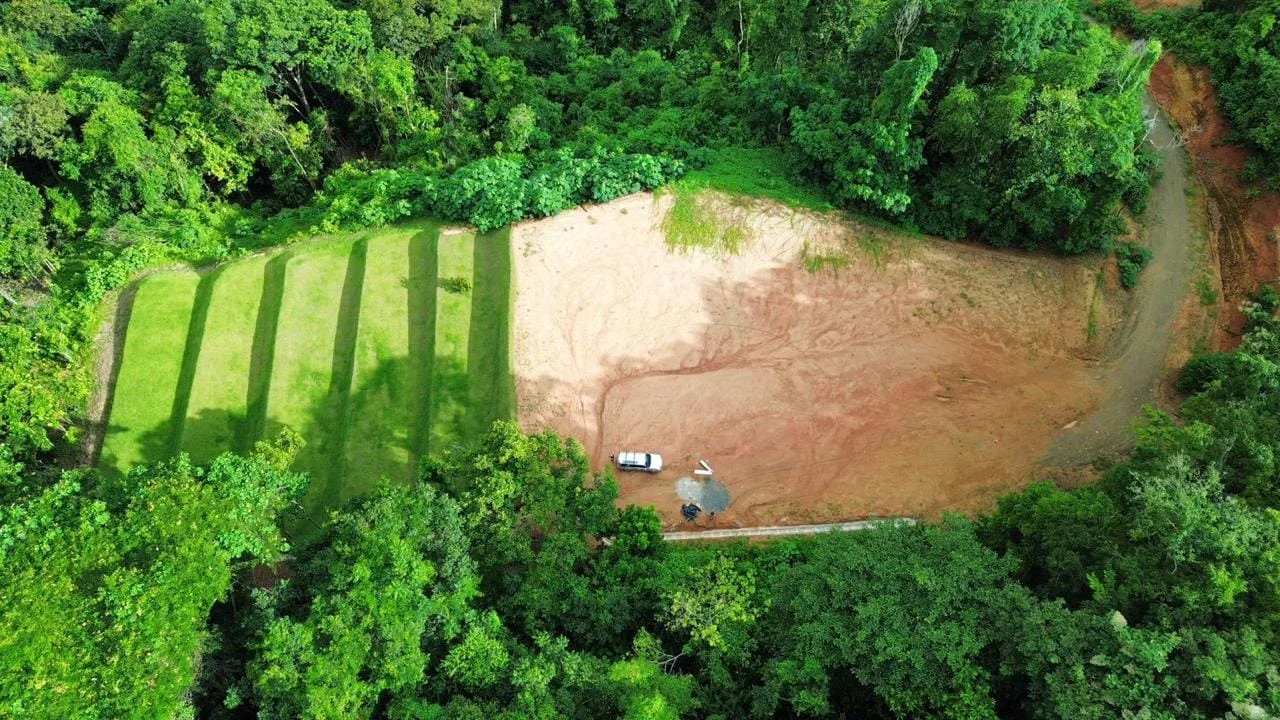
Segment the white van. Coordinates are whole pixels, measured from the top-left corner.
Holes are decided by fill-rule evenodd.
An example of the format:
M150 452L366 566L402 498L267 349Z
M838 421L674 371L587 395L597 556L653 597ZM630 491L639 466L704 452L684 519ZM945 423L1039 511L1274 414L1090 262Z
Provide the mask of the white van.
M660 472L663 467L663 461L661 455L654 453L632 452L620 452L615 457L617 467L623 471L640 471L654 473Z

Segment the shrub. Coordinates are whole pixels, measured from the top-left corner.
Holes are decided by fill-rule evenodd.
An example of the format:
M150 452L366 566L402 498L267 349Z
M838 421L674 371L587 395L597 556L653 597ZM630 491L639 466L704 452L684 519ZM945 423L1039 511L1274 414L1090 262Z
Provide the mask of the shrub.
M1132 243L1122 242L1117 245L1115 250L1117 259L1121 285L1126 289L1133 289L1137 284L1142 269L1150 262L1152 255L1150 249Z
M1185 394L1195 394L1202 391L1215 381L1228 375L1232 367L1234 355L1227 353L1213 353L1198 356L1189 361L1182 369L1179 374L1176 386L1179 391Z
M469 293L473 287L471 283L466 277L449 277L440 279L439 283L439 287L449 293L454 294L462 294Z

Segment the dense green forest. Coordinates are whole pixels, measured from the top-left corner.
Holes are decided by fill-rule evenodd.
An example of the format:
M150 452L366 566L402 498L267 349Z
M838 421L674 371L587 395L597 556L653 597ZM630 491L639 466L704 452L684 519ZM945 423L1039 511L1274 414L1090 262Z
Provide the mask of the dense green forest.
M1187 62L1206 65L1211 69L1221 108L1231 125L1232 140L1249 148L1253 153L1245 172L1247 181L1265 179L1273 189L1280 188L1280 115L1275 111L1280 105L1280 33L1274 32L1280 5L1276 0L1206 0L1197 8L1139 13L1128 0L1108 0L1098 8L1097 15L1138 34L1164 40Z
M1280 714L1280 327L1271 298L1250 306L1251 331L1239 351L1196 359L1181 376L1188 399L1175 418L1153 411L1137 432L1137 449L1093 486L1068 491L1043 483L1004 498L991 516L755 545L668 546L652 510L617 506L614 480L591 472L576 442L499 423L476 447L426 462L414 487L385 486L331 517L301 546L281 531L305 520L298 504L309 479L288 469L300 446L293 432L201 468L180 457L112 478L79 467L77 450L102 299L149 266L218 260L303 236L431 214L488 228L660 185L724 155L755 159L734 172L787 173L836 206L938 235L1071 253L1110 248L1124 206L1143 208L1154 158L1143 146L1142 92L1160 44L1125 46L1066 0L736 0L352 0L13 0L0 11L0 716L31 718L571 718L632 717L1264 718ZM1261 58L1275 18L1259 2L1209 8L1192 26L1225 27L1255 53L1217 54L1228 111L1270 164L1265 114L1247 114L1276 74Z
M16 670L0 678L0 712L15 717L517 718L836 717L1263 719L1280 710L1277 621L1280 616L1280 521L1275 450L1280 443L1280 328L1269 308L1251 307L1254 329L1239 351L1199 359L1183 376L1192 394L1177 419L1152 412L1131 457L1109 469L1100 485L1069 491L1041 484L1005 498L991 517L751 545L668 546L653 510L615 507L617 487L608 475L590 476L581 446L549 434L525 437L511 424L497 424L477 448L427 463L416 486L383 487L332 519L314 544L289 550L277 527L293 515L304 479L284 470L297 447L291 435L261 445L252 457L223 456L204 470L179 460L139 469L116 483L75 473L0 512L0 569L6 601L0 608L0 666Z
M171 261L213 261L312 232L377 225L422 214L471 222L482 230L659 185L707 161L715 149L772 148L780 166L750 169L791 174L826 195L833 204L941 235L1074 253L1111 246L1121 201L1141 209L1149 186L1140 96L1158 46L1133 51L1084 20L1075 2L860 0L832 4L793 0L698 3L687 0L514 1L476 0L282 0L154 1L17 0L0 6L0 487L15 488L79 430L78 415L91 386L87 365L101 299L142 269Z

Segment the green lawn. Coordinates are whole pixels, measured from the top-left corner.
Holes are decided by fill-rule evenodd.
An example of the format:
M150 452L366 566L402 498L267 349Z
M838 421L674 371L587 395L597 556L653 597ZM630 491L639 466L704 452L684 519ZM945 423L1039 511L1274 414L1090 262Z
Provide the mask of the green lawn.
M509 231L476 236L470 231L451 230L441 237L438 224L421 221L361 234L322 240L222 265L200 275L189 271L158 274L141 281L130 316L101 465L123 471L137 463L156 461L183 449L201 463L226 450L245 451L286 424L301 433L306 443L296 465L313 476L304 504L315 518L386 479L403 482L412 478L423 454L444 452L475 437L496 419L514 417L514 384L511 359L511 254Z
M417 268L411 259L415 236L424 235L434 244L435 229L424 225L382 234L369 240L355 352L354 372L349 403L350 424L345 449L345 480L340 490L340 498L344 500L365 490L382 478L403 482L410 479L420 448L414 446L416 409L420 406L415 394L421 380L413 371L414 358L411 352L410 286L412 282L424 282L423 278L411 276ZM434 271L426 282L435 283Z
M141 281L132 303L122 358L118 372L101 459L101 466L123 472L138 463L151 461L170 454L174 437L173 408L177 393L193 306L200 277L194 272L159 273Z
M244 261L225 265L210 273L203 281L212 285L203 308L197 303L196 312L205 312L205 318L181 436L181 446L196 462L205 462L229 448L243 452L250 448L247 406L253 341L267 262L267 257L255 257Z
M295 254L287 260L283 286L284 290L275 337L265 427L269 436L285 425L301 432L308 442L299 455L297 467L313 476L306 500L308 507L326 506L338 493L340 478L332 464L341 450L343 437L343 402L351 384L349 344L353 342L351 314L359 311L358 289L354 294L355 308L350 308L353 294L347 286L353 280L349 261L363 248L362 242L330 242L304 253Z
M436 316L434 362L430 383L431 397L429 451L435 453L447 450L451 444L466 437L469 426L470 379L468 373L468 347L472 314L472 293L474 289L474 274L475 236L473 232L452 230L439 235L438 244L438 284L436 294ZM473 287L465 289L451 289L447 287L450 281L464 281Z

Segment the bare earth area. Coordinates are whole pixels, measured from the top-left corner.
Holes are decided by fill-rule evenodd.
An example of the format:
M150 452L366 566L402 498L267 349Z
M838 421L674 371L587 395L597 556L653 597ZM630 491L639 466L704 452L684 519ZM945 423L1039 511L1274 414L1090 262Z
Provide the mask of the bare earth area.
M944 510L971 511L988 508L999 494L1026 483L1055 433L1095 411L1103 384L1085 357L1093 351L1086 332L1098 285L1090 262L1006 253L933 240L886 237L882 232L760 203L748 213L752 237L737 256L672 252L659 228L669 203L645 194L515 227L513 238L516 292L515 347L519 422L529 431L549 427L582 440L597 469L622 449L663 453L668 467L660 475L622 474L622 501L655 506L671 526L680 518L676 483L705 458L733 494L732 506L713 520L716 526L787 524L877 516L935 517ZM812 273L800 266L806 242L814 250L843 252L851 265ZM873 234L890 248L873 256L853 248Z

